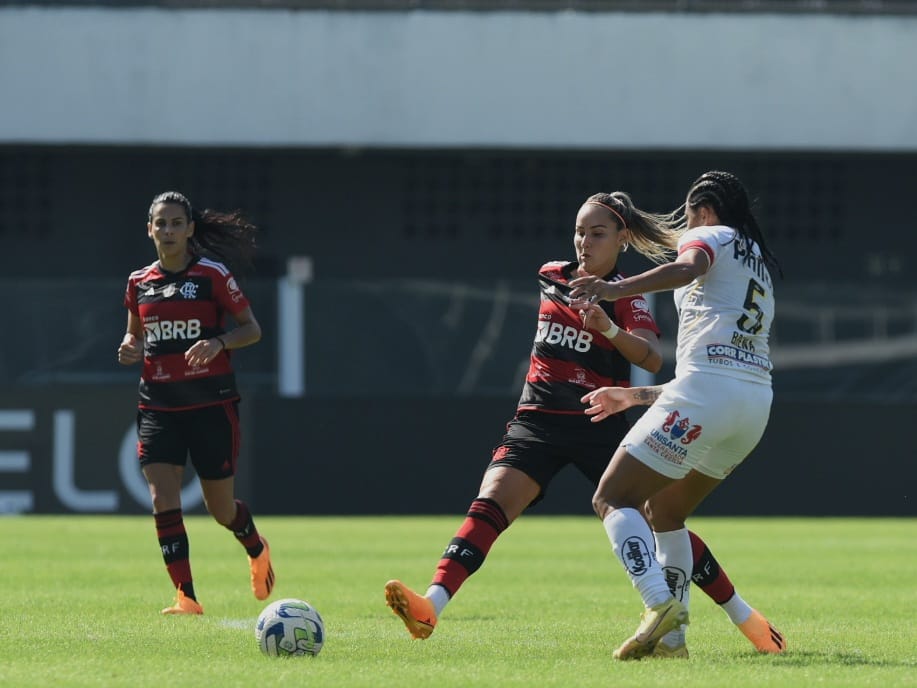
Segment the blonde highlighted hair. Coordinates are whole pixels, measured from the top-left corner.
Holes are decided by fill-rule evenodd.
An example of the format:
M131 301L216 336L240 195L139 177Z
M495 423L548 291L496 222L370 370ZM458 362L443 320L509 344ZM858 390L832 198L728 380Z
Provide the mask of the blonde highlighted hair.
M677 247L678 238L681 232L674 214L665 215L652 213L641 209L635 205L629 194L621 190L610 193L596 193L586 199L585 203L599 205L607 208L612 219L619 226L623 220L625 228L630 231L630 243L642 254L652 261L661 264L671 260Z

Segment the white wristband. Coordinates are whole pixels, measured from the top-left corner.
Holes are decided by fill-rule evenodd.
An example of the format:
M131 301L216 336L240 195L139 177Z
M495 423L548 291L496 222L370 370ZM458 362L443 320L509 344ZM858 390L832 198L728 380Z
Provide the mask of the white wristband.
M612 321L610 327L606 330L602 332L603 336L610 340L614 338L618 334L620 330L619 326Z

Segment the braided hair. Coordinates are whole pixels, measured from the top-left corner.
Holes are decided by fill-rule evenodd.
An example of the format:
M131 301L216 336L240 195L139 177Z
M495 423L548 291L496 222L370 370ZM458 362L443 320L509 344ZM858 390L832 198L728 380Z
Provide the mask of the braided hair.
M723 224L735 229L746 242L746 247L750 252L752 243L757 243L769 268L776 271L783 278L783 272L776 257L769 249L762 231L751 211L751 206L746 189L739 178L727 171L707 171L693 182L687 196L687 205L694 209L707 205L713 209Z
M186 196L176 191L166 191L156 196L151 203L148 215L151 221L155 205L166 203L180 205L184 210L187 222L195 222L195 230L188 242L193 254L217 260L227 265L234 274L243 273L252 267L254 254L257 247L255 239L258 228L247 220L241 211L221 212L208 209L201 211L194 209Z

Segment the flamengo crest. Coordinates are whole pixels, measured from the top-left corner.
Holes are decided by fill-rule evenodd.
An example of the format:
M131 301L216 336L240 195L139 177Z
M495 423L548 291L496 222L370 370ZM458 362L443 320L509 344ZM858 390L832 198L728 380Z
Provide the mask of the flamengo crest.
M193 282L188 281L183 284L179 290L179 291L184 298L190 300L196 298L198 287L198 285Z

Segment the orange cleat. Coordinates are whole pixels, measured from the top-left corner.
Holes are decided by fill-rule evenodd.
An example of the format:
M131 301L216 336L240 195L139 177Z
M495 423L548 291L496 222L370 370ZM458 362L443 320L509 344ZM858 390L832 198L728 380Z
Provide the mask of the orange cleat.
M176 593L176 600L173 605L162 610L160 614L167 615L202 615L204 611L201 605L195 600L185 595L179 587Z
M259 600L264 600L268 598L274 586L275 580L275 576L271 563L269 546L267 541L264 537L260 537L263 547L261 554L254 558L248 556L251 575L251 586L255 597Z
M773 654L783 653L786 649L786 640L782 633L777 629L759 612L753 609L749 618L737 626L741 631L752 643L759 652Z
M437 618L433 604L431 600L418 594L397 580L389 580L385 586L385 594L386 602L393 612L401 618L411 636L416 639L426 639L431 635L437 622Z

